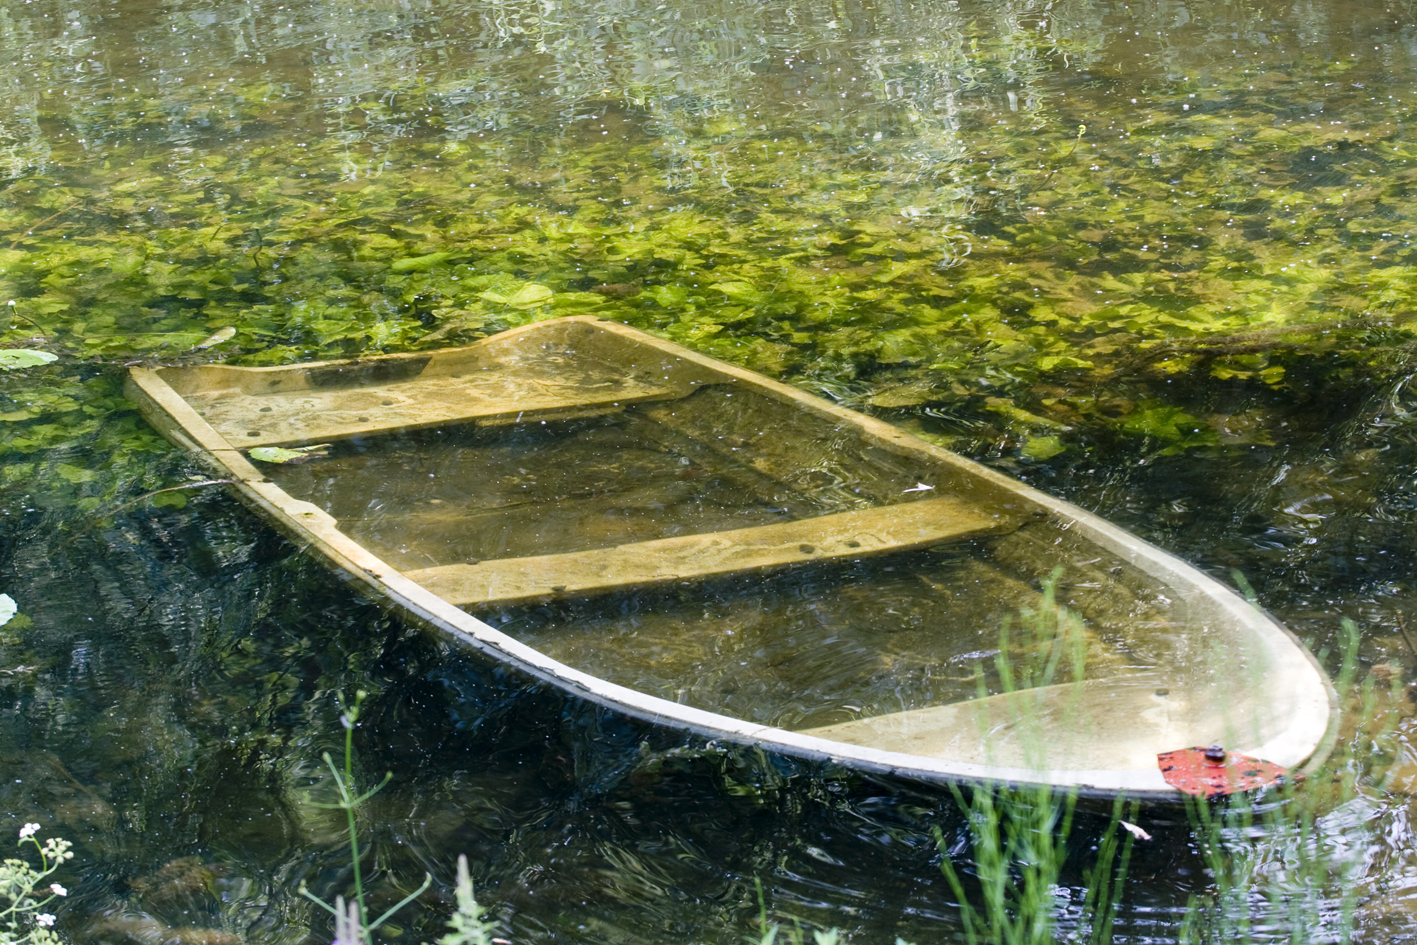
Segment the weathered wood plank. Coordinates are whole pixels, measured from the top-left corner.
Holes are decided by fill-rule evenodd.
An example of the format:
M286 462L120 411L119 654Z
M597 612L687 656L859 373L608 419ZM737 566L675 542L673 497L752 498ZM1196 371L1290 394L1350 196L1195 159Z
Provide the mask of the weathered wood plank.
M407 572L408 577L457 605L495 606L588 595L684 580L768 570L797 564L904 551L1016 529L1018 520L991 513L960 499L940 497L771 525L655 540L586 551L437 567Z
M652 382L608 375L591 384L580 376L564 378L526 376L507 370L488 370L460 377L435 377L418 381L360 387L316 388L255 394L220 390L207 397L189 395L188 399L210 425L239 448L319 442L424 428L451 422L509 422L564 418L616 410L628 404L681 397L695 388L670 381Z
M1279 723L1282 711L1262 700L1217 701L1176 686L1174 678L1161 672L1127 674L1021 690L962 702L920 708L801 730L803 734L875 749L1023 769L1048 770L1155 770L1157 754L1178 746L1222 744L1247 754L1263 742L1262 733Z

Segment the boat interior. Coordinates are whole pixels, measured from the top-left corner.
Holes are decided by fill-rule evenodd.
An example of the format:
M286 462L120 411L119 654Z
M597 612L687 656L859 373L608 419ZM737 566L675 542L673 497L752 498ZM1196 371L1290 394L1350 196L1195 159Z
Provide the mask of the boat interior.
M577 318L495 336L472 347L359 362L268 368L206 366L157 372L234 447L330 445L324 459L260 466L287 494L325 509L345 533L416 582L560 662L635 690L753 722L863 746L1016 767L1154 768L1157 751L1217 741L1244 749L1283 724L1284 704L1237 697L1265 670L1263 654L1233 639L1196 631L1212 618L1179 588L1089 540L1018 493L908 445L885 424L855 424L778 385L760 385Z

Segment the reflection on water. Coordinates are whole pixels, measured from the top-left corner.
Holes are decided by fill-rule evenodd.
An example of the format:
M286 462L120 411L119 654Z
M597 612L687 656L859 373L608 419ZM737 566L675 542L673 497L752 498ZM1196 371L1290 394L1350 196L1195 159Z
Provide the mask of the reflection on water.
M1365 375L1288 363L1290 388L1250 348L1274 336L1233 337L1196 372L1129 385L1152 361L1126 359L1162 313L1183 323L1203 301L1224 334L1261 330L1296 311L1400 324L1410 306L1411 206L1403 201L1415 13L1410 3L918 2L521 3L400 0L296 5L266 1L35 0L0 8L1 297L17 299L9 345L40 327L72 350L120 359L239 323L242 353L275 361L463 338L533 316L523 282L553 287L557 305L591 305L882 411L1067 496L1221 575L1240 569L1276 615L1324 650L1344 615L1359 621L1364 663L1406 676L1417 662L1399 622L1412 609L1414 398L1400 349ZM333 692L368 687L374 710L358 739L368 781L396 772L368 819L377 902L389 904L431 870L439 886L389 937L410 942L436 934L457 852L473 859L481 892L520 942L736 941L757 915L753 879L761 876L774 913L847 928L862 942L948 939L957 923L930 829L962 837L949 797L674 737L562 699L392 624L219 494L197 494L185 508L131 509L79 536L110 494L128 498L196 471L114 414L114 385L95 367L71 363L6 406L2 586L35 622L0 639L0 811L80 841L66 930L76 941L145 942L197 927L256 942L329 938L296 888L347 889L341 824L316 804L330 796L318 756L341 741ZM934 617L909 587L894 603L856 600L850 570L766 587L766 611L735 597L692 603L699 619L734 629L708 657L724 663L753 641L796 679L852 671L869 686L878 633L927 699L969 682L971 653L996 647L998 599L950 652L919 635ZM706 523L773 520L777 500L744 498L739 479L641 447L631 431L605 426L624 463L523 481L512 450L490 460L488 519L522 484L601 501L605 541L660 525L611 512L653 481L674 514ZM1408 801L1415 758L1403 744L1366 755L1360 800L1322 823L1331 843L1372 852L1360 925L1377 941L1409 938L1417 927ZM1119 928L1138 939L1173 940L1189 895L1206 887L1181 832L1139 849ZM1017 373L1049 331L1076 341L1056 357L1116 366L1110 380L1070 389L1066 375ZM646 655L705 657L666 624L611 622L591 606L572 615L602 633L637 634ZM536 609L500 615L527 637L590 662L598 655ZM758 699L771 677L735 681L726 667L693 681L695 699ZM648 660L613 668L667 692ZM1081 206L1093 222L1058 233L1047 222ZM1070 206L1043 199L1065 179L1082 188ZM377 478L398 458L349 455ZM1018 383L1032 391L1025 417L1008 413ZM898 622L848 619L886 603ZM942 579L963 565L946 553L929 560ZM465 254L433 268L449 233ZM813 601L837 598L829 621Z

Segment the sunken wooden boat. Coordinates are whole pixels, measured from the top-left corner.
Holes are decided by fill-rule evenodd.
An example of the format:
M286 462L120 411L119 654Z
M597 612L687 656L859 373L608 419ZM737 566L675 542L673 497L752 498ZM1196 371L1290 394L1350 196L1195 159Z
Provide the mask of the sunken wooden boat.
M133 369L128 394L158 429L230 480L239 497L390 608L573 694L654 723L781 753L927 781L995 781L1164 798L1179 796L1158 769L1158 753L1213 744L1299 772L1319 764L1333 739L1336 697L1325 673L1301 642L1259 610L1195 568L1088 513L872 418L616 323L579 317L538 322L456 349L280 367L186 366ZM327 457L304 463L261 462L274 448L318 445Z

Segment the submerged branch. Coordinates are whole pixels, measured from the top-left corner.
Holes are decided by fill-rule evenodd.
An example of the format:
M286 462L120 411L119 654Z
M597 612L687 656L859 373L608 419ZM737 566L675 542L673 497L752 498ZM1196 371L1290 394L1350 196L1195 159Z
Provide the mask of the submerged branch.
M10 250L14 250L24 239L32 234L47 223L68 212L81 203L80 199L74 198L67 206L45 218L26 230L6 247Z
M1297 324L1259 329L1209 337L1195 337L1163 341L1133 351L1121 358L1113 369L1104 373L1101 379L1106 380L1144 370L1155 364L1172 358L1195 357L1207 363L1219 358L1283 352L1314 353L1332 349L1339 340L1340 333L1396 327L1389 320L1351 319L1344 321ZM1394 345L1394 350L1417 351L1417 340L1404 345Z
M1138 357L1148 363L1179 355L1199 355L1205 357L1215 357L1248 354L1281 349L1305 348L1309 343L1290 339L1296 336L1317 333L1327 333L1355 327L1352 322L1327 322L1323 323L1306 323L1262 329L1206 338L1192 338L1163 342L1139 353Z

